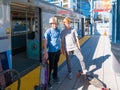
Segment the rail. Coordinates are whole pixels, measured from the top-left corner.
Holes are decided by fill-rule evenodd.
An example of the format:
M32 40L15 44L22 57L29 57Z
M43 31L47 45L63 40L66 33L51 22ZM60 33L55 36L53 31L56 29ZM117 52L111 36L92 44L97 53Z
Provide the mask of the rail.
M6 74L4 73L12 72L14 75L14 72L17 76L18 83L17 90L20 90L20 75L16 70L12 69L8 69L6 70L5 70L1 72L0 71L0 76ZM0 87L0 90L5 90L5 87ZM14 78L15 78L15 77L14 76ZM13 78L12 77L12 79L13 79Z

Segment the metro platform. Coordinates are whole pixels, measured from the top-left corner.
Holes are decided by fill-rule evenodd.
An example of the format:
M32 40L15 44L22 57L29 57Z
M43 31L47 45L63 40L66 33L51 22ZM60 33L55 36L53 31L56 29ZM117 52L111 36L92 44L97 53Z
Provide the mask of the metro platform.
M85 41L85 43L81 45L81 51L84 57L84 59L87 69L95 74L100 81L102 81L102 83L112 90L120 90L120 71L119 66L120 68L120 63L118 61L115 57L111 50L111 42L108 36L100 35L91 35L89 39ZM79 69L81 68L78 60L73 56L72 57L71 63L72 65L72 70L73 76L72 80L69 80L67 76L68 74L66 61L61 65L60 65L58 74L59 78L61 81L61 83L59 84L52 82L52 87L54 87L50 90L101 90L101 89L89 84L87 80L83 77L77 78L76 75L77 74Z

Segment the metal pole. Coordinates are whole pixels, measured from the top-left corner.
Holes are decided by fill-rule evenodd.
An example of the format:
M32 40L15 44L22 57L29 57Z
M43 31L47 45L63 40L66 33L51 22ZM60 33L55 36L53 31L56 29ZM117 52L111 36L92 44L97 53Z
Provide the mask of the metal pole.
M112 17L112 42L116 43L116 18L117 20L116 15L116 11L117 7L116 6L116 2L113 2L112 7L112 14L113 12Z
M91 7L90 14L90 35L92 35L92 31L93 27L92 27L93 15L93 11L92 13L93 9L93 0L91 0L90 3Z
M117 3L113 3L115 4L115 9L114 7L115 11L115 40L114 40L116 44L117 40L116 42L117 38L117 21L116 23L117 19Z

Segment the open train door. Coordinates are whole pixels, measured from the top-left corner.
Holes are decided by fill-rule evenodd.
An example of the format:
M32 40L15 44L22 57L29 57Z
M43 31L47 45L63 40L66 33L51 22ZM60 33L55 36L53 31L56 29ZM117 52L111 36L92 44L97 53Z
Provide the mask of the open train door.
M36 60L40 60L40 57L41 53L40 55L41 47L41 40L42 42L41 37L42 36L41 33L42 33L41 26L41 9L36 7L35 9L35 13L33 21L32 30L33 31L29 34L28 32L27 46L27 50L28 58L35 59Z
M40 51L41 35L40 37L41 31L41 10L32 4L30 5L28 2L27 4L23 3L17 3L13 0L10 4L11 12L11 38L12 54L12 62L13 68L20 72L21 75L23 75L27 73L31 70L35 68L35 67L39 65L40 59Z

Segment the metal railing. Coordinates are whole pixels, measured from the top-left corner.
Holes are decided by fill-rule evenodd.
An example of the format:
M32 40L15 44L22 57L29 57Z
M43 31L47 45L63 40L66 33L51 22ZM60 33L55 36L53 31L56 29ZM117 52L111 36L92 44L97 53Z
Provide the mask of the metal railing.
M18 86L17 86L17 90L20 90L20 74L15 70L14 69L8 69L1 72L0 72L0 76L4 75L4 74L6 74L6 73L10 73L12 78L11 78L12 82L16 81L14 79L18 80ZM6 87L0 87L0 90L5 90ZM14 74L16 74L14 75ZM16 75L18 75L16 76ZM17 77L17 78L16 78Z

